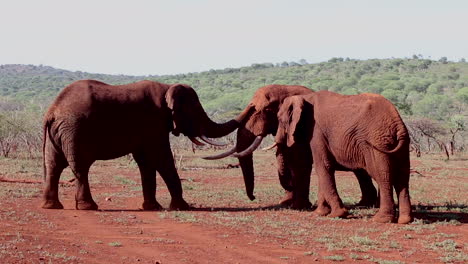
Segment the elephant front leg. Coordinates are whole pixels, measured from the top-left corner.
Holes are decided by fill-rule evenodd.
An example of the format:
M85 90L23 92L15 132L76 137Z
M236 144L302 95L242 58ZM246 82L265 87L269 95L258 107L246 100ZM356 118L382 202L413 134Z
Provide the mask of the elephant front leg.
M142 186L144 200L142 204L142 210L163 210L162 206L157 202L156 197L156 169L153 162L151 162L147 155L141 154L135 154L134 152L133 156L138 165L140 171Z
M379 202L378 201L377 195L377 191L372 182L372 179L370 175L364 170L357 170L353 172L358 180L362 195L361 200L355 205L359 206L368 207L378 207Z
M183 199L183 194L181 182L175 166L171 150L170 149L169 142L167 147L163 148L162 155L158 160L157 165L157 170L160 174L167 186L171 196L170 210L189 210L190 208L189 204Z
M331 208L331 212L327 215L330 217L345 217L348 215L348 211L344 206L338 194L335 181L334 174L334 170L331 163L329 158L327 158L326 154L318 153L314 152L315 167L318 177L319 206L316 211L319 215L323 212L326 212L326 208L323 205L325 200Z

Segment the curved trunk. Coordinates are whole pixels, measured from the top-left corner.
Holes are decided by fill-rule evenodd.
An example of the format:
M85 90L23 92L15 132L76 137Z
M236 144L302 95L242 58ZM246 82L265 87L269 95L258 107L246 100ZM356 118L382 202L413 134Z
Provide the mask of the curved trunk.
M240 124L235 119L222 123L218 124L207 117L206 118L205 122L202 123L201 134L207 137L212 138L217 138L225 136L229 134L239 127Z
M254 191L254 174L253 161L252 154L239 158L239 164L240 164L243 175L246 191L246 193L250 200L255 200L255 197L253 193Z
M202 122L201 133L205 136L212 138L217 138L225 136L229 134L239 127L243 121L249 114L251 108L248 107L234 119L231 120L224 123L219 124L213 121L209 118L205 112L203 112L202 117Z
M253 156L254 155L250 154L243 157L239 157L239 162L243 175L247 195L250 200L254 200L255 196L253 195L254 189L254 173L253 160ZM237 142L236 147L238 152L242 151L249 147L255 139L254 135L244 128L239 128L237 135Z

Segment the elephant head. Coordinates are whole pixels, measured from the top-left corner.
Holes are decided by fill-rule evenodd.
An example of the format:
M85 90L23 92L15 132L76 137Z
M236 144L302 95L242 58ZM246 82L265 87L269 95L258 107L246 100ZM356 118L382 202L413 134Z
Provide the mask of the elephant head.
M275 135L278 125L277 113L284 100L290 96L312 93L312 90L304 86L282 85L269 85L260 88L256 91L251 101L241 114L234 119L240 122L240 126L237 133L237 141L235 147L225 152L215 156L205 157L207 159L220 159L232 155L238 158L243 175L247 194L252 201L256 198L253 194L254 186L254 172L252 154L255 149L260 145L264 137L270 134Z
M230 133L240 126L240 122L236 119L231 120L222 124L215 123L209 118L203 108L195 91L190 86L183 84L175 84L170 86L165 96L166 102L172 116L172 124L168 124L172 128L172 133L177 136L181 133L190 138L192 142L198 145L204 145L195 137L200 137L204 142L214 145L224 145L211 140L208 138L216 138L224 136Z

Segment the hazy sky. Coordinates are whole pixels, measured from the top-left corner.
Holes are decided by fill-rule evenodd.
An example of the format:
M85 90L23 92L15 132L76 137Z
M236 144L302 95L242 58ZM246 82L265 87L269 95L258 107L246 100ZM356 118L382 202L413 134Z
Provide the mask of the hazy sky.
M468 59L468 0L367 0L329 0L325 1L299 0L229 0L170 0L166 1L146 0L73 0L0 0L0 64L43 64L65 69L101 73L143 75L151 74L155 75L194 72L231 67L247 66L253 63L295 61L303 58L312 63L325 61L332 57L347 57L359 59L375 58L408 57L418 53L436 60L445 55L451 60Z

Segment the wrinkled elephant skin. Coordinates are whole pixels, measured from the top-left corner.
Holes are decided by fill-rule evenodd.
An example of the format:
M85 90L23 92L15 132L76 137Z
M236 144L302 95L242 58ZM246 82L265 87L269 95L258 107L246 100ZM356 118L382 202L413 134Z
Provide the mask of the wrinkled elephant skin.
M43 156L45 179L45 183L43 208L56 209L63 209L58 196L58 182L63 169L69 165L76 178L76 209L87 210L94 210L98 208L91 195L88 178L89 167L97 160L105 160L117 158L131 153L139 167L142 183L144 201L141 207L145 210L161 210L161 206L156 200L156 170L160 174L167 186L171 196L170 208L176 210L184 210L189 208L182 195L182 189L179 176L175 168L169 141L169 132L177 136L181 133L198 143L195 137L222 137L234 131L239 125L238 120L231 120L223 124L217 124L210 120L203 109L195 92L191 87L181 84L170 85L151 81L143 81L131 84L115 86L92 80L81 80L73 83L63 89L52 104L44 118L43 130L44 134Z
M320 215L328 215L332 217L344 217L348 213L337 192L334 176L335 171L343 168L357 172L365 177L369 175L378 183L380 198L380 209L373 219L378 222L393 222L394 214L393 187L397 193L399 209L398 223L406 224L412 220L409 190L409 174L410 170L409 147L409 135L406 127L395 107L382 96L374 94L364 94L347 96L325 91L320 91L313 94L290 97L286 99L278 113L279 126L275 139L278 145L290 151L289 155L293 157L308 156L311 149L315 167L319 180L318 203L316 213ZM297 165L291 163L291 172L300 171L292 177L308 178L310 173ZM309 147L301 149L297 146L308 146L307 142L311 142ZM302 186L293 187L294 191Z

